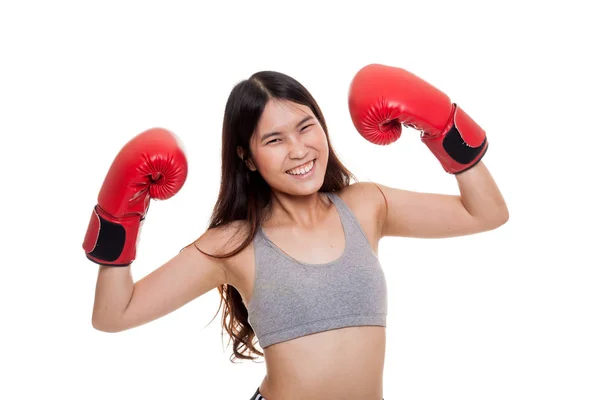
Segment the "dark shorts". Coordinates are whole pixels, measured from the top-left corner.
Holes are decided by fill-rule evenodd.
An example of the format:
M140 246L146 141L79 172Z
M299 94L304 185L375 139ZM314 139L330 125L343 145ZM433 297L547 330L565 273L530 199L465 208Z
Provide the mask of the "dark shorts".
M266 400L260 393L260 391L258 387L256 391L254 394L251 398L250 400Z
M258 387L256 391L253 395L250 400L269 400L267 399L261 395L259 388ZM384 400L383 398L382 400Z

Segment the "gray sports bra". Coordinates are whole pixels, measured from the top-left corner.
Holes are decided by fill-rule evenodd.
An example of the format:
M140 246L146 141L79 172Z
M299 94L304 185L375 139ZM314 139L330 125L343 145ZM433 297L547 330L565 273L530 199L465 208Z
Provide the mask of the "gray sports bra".
M256 334L260 345L263 349L270 345L318 332L352 326L371 325L386 326L387 306L387 288L385 276L378 259L373 251L365 234L353 213L336 193L325 193L335 205L340 217L345 236L345 250L337 260L322 264L310 264L299 262L285 253L267 237L261 227L254 239L255 265L256 270L252 297L248 305L248 321Z

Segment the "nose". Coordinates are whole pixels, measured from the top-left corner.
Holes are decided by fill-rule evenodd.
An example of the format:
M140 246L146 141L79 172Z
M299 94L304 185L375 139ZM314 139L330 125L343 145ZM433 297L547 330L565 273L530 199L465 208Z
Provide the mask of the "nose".
M308 153L308 149L301 136L297 135L289 141L289 157L292 159L303 159Z

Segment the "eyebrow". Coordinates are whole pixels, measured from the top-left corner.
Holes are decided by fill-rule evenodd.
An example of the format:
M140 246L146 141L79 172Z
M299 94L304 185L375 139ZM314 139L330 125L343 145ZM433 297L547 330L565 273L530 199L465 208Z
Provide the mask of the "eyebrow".
M276 135L281 134L281 132L276 131L265 134L261 138L261 143L268 138L269 138ZM309 115L305 117L301 120L301 121L297 123L296 128L308 121L314 119L314 117L310 115Z

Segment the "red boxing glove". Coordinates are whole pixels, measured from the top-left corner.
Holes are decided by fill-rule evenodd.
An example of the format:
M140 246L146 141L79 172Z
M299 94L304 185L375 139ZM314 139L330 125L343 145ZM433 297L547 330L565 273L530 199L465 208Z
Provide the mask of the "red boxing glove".
M135 260L140 228L148 210L151 199L164 200L173 196L181 189L187 177L187 161L182 145L174 134L164 129L154 128L141 133L128 142L116 156L106 176L98 196L98 202L93 211L83 245L87 258L98 264L117 266L127 266Z
M460 108L450 101L449 97L428 83L404 69L377 64L372 64L362 68L352 80L349 91L349 109L353 123L360 134L372 143L386 145L395 141L400 137L403 125L414 128L421 131L421 140L425 143L448 173L456 174L465 171L478 163L486 152L488 145L485 131L478 125Z

